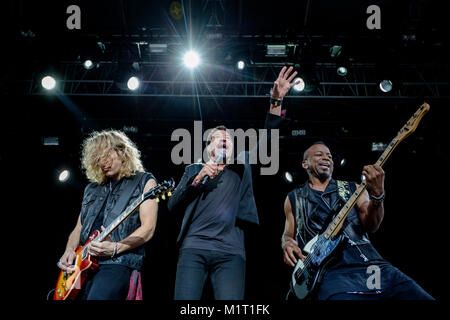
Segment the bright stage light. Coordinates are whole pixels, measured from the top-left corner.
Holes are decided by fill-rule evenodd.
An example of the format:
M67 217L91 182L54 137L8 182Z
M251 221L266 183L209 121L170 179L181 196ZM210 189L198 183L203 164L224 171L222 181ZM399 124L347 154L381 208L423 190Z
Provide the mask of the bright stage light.
M294 86L293 85L294 90L300 92L304 90L306 85L303 79L299 77L295 79L294 78L294 82L300 82Z
M343 76L345 76L347 73L347 68L342 66L338 68L337 71L338 75Z
M199 56L196 52L191 50L192 51L188 51L184 56L184 65L185 63L186 67L191 68L191 69L196 67L200 64L200 60Z
M92 68L93 66L93 62L90 60L86 60L83 64L84 68L88 70Z
M386 92L388 92L392 90L393 86L392 82L389 80L382 80L379 85L381 91Z
M244 69L245 66L245 62L241 60L242 61L238 61L237 66L238 69L240 70Z
M291 173L287 171L285 172L283 177L286 182L288 183L292 183L293 181L293 177Z
M52 90L56 86L56 82L54 78L50 76L46 76L42 78L41 83L42 87L46 89L47 90Z
M132 78L131 76L127 82L127 87L131 90L133 91L139 88L140 82L138 78L134 76Z
M68 170L64 170L59 174L58 178L60 182L65 182L69 179L70 175L70 172Z

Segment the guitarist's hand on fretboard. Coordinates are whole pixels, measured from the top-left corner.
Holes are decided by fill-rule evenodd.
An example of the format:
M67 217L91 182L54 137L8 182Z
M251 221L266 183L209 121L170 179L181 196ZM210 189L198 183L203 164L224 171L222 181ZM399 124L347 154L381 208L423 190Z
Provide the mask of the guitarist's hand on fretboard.
M105 256L112 256L116 254L117 254L117 248L118 244L114 242L110 235L109 234L105 240L101 242L93 240L93 241L89 243L88 248L88 252L93 256L98 256L96 257ZM103 232L105 229L103 226L101 228ZM116 249L113 248L116 246Z
M364 166L362 173L365 178L367 190L371 195L378 197L384 193L384 181L385 175L384 170L377 164L373 164L375 165L370 165Z

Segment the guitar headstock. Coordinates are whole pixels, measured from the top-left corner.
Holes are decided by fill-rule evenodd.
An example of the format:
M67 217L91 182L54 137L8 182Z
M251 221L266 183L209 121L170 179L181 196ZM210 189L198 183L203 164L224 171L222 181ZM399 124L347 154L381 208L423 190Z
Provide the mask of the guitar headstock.
M403 127L401 128L397 137L398 137L400 141L404 139L414 132L415 131L424 115L430 110L430 105L427 103L423 103L419 108Z
M149 199L155 199L158 203L160 198L164 200L166 199L166 194L169 198L172 194L172 191L175 187L175 183L173 179L169 180L166 180L154 187L144 194L144 200Z

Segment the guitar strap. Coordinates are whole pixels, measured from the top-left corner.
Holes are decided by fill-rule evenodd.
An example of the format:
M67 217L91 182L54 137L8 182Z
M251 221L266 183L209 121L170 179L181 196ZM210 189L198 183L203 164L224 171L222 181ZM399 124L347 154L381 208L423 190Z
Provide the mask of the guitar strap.
M133 178L125 181L126 184L122 193L111 211L111 213L114 217L122 213L129 201L132 194L145 175L145 173L143 172L137 172Z
M308 195L306 184L304 185L306 186L295 192L295 207L296 209L295 216L297 228L297 237L303 242L302 245L306 245L306 244L314 235L308 233L306 225L306 214L311 214L304 212L306 209L306 203ZM352 193L350 183L346 181L336 180L337 190L337 198L340 198L344 204L345 204L350 197ZM333 201L334 205L333 210L339 212L338 207L343 205L338 201ZM326 222L323 227L324 229L329 225ZM333 218L331 215L330 220Z

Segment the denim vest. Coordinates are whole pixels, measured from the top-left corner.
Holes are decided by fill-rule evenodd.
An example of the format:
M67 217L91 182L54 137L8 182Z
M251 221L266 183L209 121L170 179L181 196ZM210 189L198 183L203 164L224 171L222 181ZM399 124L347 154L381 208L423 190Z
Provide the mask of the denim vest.
M301 248L317 234L321 232L326 226L318 224L314 216L317 212L318 205L309 193L308 182L298 188L290 192L289 196L293 209L296 225L296 237L300 247ZM348 247L354 248L358 250L358 254L364 262L371 260L378 260L383 259L372 245L359 219L356 207L353 207L349 213L344 223L342 232L348 240ZM331 208L329 214L334 208L336 214L342 208L356 189L356 183L331 179L325 191L331 195Z
M81 219L82 229L80 235L80 244L84 244L90 235L95 230L91 230L97 216L105 205L104 212L103 226L108 226L122 212L111 212L120 196L132 179L140 177L133 176L129 178L123 178L115 188L111 190L111 186L108 182L100 185L96 183L91 183L86 186L84 193L81 210ZM124 265L136 270L140 270L143 264L145 253L144 244L132 250L127 251L113 258L103 257L98 259L99 264L115 264ZM113 240L117 242L127 237L137 229L140 225L139 212L139 207L134 212L127 217L110 235ZM129 199L127 206L142 195L145 185L149 179L155 179L151 173L145 173Z

